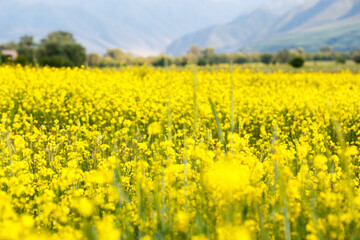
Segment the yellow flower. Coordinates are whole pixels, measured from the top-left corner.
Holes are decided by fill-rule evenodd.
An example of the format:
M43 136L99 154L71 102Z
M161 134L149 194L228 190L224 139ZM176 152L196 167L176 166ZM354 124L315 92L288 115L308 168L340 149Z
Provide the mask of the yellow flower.
M221 227L217 228L217 235L219 240L226 240L230 239L237 240L250 240L252 239L251 235L247 230L246 228L239 226L224 226L226 227Z
M120 233L120 232L115 226L113 218L115 217L108 215L106 215L96 224L97 234L99 240L115 240L119 239Z
M241 164L235 161L221 161L214 164L214 166L205 173L204 182L207 189L216 197L222 199L233 199L241 197L243 195L247 194L247 189L249 184L250 178L250 170L248 166Z
M179 211L175 216L174 223L177 231L185 233L186 232L187 232L189 225L190 217L189 213L183 211Z
M191 240L208 240L208 237L204 234L199 234L201 235L196 235L191 237Z
M32 217L28 215L24 215L21 217L21 221L22 225L26 228L29 228L33 227L34 223L34 221Z
M25 148L25 142L22 136L18 135L15 135L14 138L14 142L15 150L18 152Z
M94 207L90 200L89 200L85 198L81 198L78 202L76 208L79 214L84 217L89 217L93 214L94 210Z
M160 123L158 122L154 122L149 125L147 131L148 129L148 134L151 135L156 135L161 133L162 132L162 128Z

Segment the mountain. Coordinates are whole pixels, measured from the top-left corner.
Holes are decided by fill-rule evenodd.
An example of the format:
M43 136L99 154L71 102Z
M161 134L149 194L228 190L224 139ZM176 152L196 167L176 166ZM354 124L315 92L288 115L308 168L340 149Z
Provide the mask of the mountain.
M166 52L176 56L183 54L193 45L196 45L201 48L214 47L217 52L230 52L235 51L249 44L253 39L257 39L266 34L266 30L270 27L271 23L276 20L276 16L268 11L264 11L261 9L250 14L244 15L227 24L215 26L187 35L175 41L167 48Z
M334 49L344 51L360 47L360 0L310 0L304 2L296 7L281 14L274 15L269 5L265 8L261 8L256 10L250 14L242 15L229 23L212 27L186 35L176 40L169 45L166 52L176 56L185 53L190 46L195 44L202 48L207 47L214 47L217 52L231 52L240 50L251 51L273 52L286 48L295 48L302 47L308 51L317 51L321 46L328 45L332 45Z
M247 12L270 0L254 0L250 2L243 0L183 0L179 1L159 0L75 0L64 0L60 1L54 0L0 0L0 43L11 41L17 41L21 36L26 34L35 36L38 41L52 31L61 30L72 32L77 40L86 47L88 52L95 52L103 54L109 48L120 48L126 51L130 51L138 55L144 55L159 54L175 39L183 35L215 24L227 22L236 17L239 12Z

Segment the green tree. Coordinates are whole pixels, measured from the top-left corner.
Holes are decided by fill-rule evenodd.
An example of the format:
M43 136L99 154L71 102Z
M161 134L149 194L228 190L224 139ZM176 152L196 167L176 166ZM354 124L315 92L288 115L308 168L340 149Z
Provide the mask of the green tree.
M59 67L74 67L74 63L67 59L59 56L53 56L49 57L45 57L40 59L40 65L42 66Z
M62 31L57 31L48 34L47 37L41 40L42 44L47 44L45 43L51 42L56 43L60 45L71 44L76 44L76 42L72 34L68 32Z
M303 66L305 62L304 58L300 56L299 56L292 58L289 63L292 66L296 68L299 68Z
M168 57L162 56L160 56L160 57L156 59L153 63L153 66L160 67L170 66L172 63L172 59Z
M186 54L185 56L181 56L174 59L174 63L178 66L185 66L187 65L189 60L188 61L188 57Z
M230 63L231 59L230 60L230 56L231 55L227 54L223 53L225 54L215 54L213 57L213 64L219 64L226 63Z
M276 54L276 60L281 63L288 63L290 59L291 56L289 51L288 49L284 49L280 51Z
M52 64L58 68L63 62L64 66L80 66L85 64L86 59L86 55L85 48L76 42L72 34L67 32L59 31L48 34L46 38L42 39L41 44L39 48L38 54L40 61L40 63L48 65ZM60 62L60 58L63 59Z
M215 52L214 48L205 48L200 51L200 56L201 54L199 61L198 59L198 64L201 65L202 65L204 62L206 66L206 64L210 64L210 65L214 64L215 56Z
M16 50L18 48L18 44L15 42L12 41L1 45L0 46L0 50L5 50L3 49L10 50Z
M263 53L260 57L260 61L265 64L270 64L273 58L272 54L266 53L264 55Z
M355 63L360 64L360 48L359 50L352 52L352 57Z
M189 54L193 54L195 56L199 56L200 54L200 50L198 46L197 45L193 45L189 48L188 53Z
M23 66L27 65L29 61L27 57L28 56L20 55L14 60L16 61L13 61L17 64L19 64Z
M74 43L76 44L69 44L65 45L63 49L68 60L69 59L72 63L73 61L74 65L80 67L80 66L85 64L86 60L86 52L84 46L83 48L80 44Z
M18 51L19 56L22 56L22 58L20 58L22 63L26 62L26 65L28 63L35 63L36 61L36 57L37 47L33 40L33 37L31 36L25 35L21 37L19 42L17 51ZM26 61L25 60L26 57Z
M347 63L346 62L346 60L345 56L341 55L338 55L336 58L336 63L343 64Z
M353 59L355 63L360 64L360 54L355 54L357 55L354 55Z
M95 53L92 53L88 55L87 58L87 62L88 66L99 66L99 63L100 65L102 59L101 56Z
M105 57L108 57L117 62L122 64L126 63L127 57L125 53L120 49L108 49L106 54Z
M243 64L247 62L248 61L246 57L242 56L235 56L234 59L234 63L239 64Z

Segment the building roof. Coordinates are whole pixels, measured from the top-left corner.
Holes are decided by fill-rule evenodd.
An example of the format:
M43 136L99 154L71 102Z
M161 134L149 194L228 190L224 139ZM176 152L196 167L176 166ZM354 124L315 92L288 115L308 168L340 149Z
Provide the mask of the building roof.
M15 50L1 50L1 54L7 56L9 56L13 59L11 60L15 60L18 56L18 52Z

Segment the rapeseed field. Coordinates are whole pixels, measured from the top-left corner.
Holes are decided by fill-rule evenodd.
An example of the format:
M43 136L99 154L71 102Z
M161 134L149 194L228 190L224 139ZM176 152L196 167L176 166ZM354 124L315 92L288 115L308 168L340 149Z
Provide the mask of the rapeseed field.
M359 151L360 139L360 75L346 71L339 73L261 73L238 69L228 70L168 70L139 67L119 71L90 69L62 69L1 66L0 74L0 239L189 239L193 240L224 239L360 239Z

